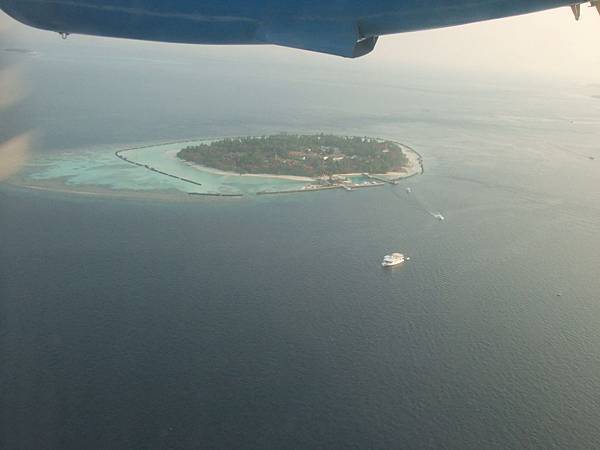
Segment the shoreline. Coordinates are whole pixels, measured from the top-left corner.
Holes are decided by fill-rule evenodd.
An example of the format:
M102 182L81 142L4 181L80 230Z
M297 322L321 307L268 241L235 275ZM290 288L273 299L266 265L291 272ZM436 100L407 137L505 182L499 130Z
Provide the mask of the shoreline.
M316 179L308 177L288 175L266 174L245 174L234 172L225 171L218 169L193 163L177 157L178 150L169 150L164 153L178 161L187 165L188 166L198 170L217 175L226 176L249 177L280 179L292 181L312 182L316 181Z
M231 172L205 166L181 159L176 156L179 150L170 150L165 153L183 163L195 169L218 175L226 176L249 177L266 178L279 179L293 181L314 182L318 181L319 177L312 177L292 175L283 175L263 173L252 174L246 173ZM406 144L390 140L401 147L402 151L410 163L402 171L371 174L375 176L388 177L390 181L408 178L415 175L424 173L422 158L420 154ZM336 173L332 176L350 177L353 176L363 176L363 173ZM126 149L130 151L135 149Z
M143 200L197 201L203 198L207 200L211 198L239 198L248 197L242 193L200 192L188 192L178 189L114 189L105 186L92 184L83 184L74 186L67 183L68 176L42 180L29 178L26 170L3 181L5 185L26 189L101 198L133 198ZM315 192L335 188L343 188L339 185L311 188L309 183L318 183L319 179L292 175L262 174L242 174L224 171L192 163L179 158L176 155L179 150L171 149L163 152L166 156L195 169L217 175L232 177L243 177L275 179L305 183L305 187L270 191L256 191L254 195L285 193ZM420 154L407 145L393 141L401 147L409 162L401 171L378 174L349 173L343 174L333 174L340 177L355 177L368 176L392 184L400 180L424 173L423 160ZM127 147L111 152L121 161L151 170L155 173L198 185L202 183L157 169L124 157L120 154L128 151L194 142L203 142L207 139L187 139L181 141L162 143L153 145L147 144L135 147ZM369 187L378 185L352 185L356 187Z

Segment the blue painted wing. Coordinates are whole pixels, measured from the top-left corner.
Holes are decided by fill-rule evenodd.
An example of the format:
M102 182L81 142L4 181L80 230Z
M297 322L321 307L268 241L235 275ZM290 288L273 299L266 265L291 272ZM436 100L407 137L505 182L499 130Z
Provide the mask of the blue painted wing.
M0 8L19 21L38 28L60 32L171 42L217 44L273 44L350 57L361 56L371 51L380 35L455 25L527 13L572 4L572 0L436 0L429 1L411 0L167 0L0 0Z

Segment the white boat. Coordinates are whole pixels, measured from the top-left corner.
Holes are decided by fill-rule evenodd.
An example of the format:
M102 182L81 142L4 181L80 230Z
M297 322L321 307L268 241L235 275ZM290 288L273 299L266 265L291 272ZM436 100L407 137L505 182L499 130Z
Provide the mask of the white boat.
M392 253L392 254L384 256L382 263L381 263L383 267L389 267L398 265L409 259L409 258L405 257L402 253Z
M443 221L445 219L443 215L439 213L435 213L434 215L433 213L433 217L437 218L438 220Z

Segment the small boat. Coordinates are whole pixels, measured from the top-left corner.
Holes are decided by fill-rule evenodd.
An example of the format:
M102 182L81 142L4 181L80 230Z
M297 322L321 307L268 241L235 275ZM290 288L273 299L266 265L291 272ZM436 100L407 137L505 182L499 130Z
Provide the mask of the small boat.
M383 267L389 267L398 265L409 259L410 258L406 257L401 253L392 253L392 254L384 256L382 263L381 263Z
M410 194L412 191L413 190L409 187L407 187L406 190L407 194Z
M441 221L445 220L444 216L443 215L439 213L435 213L434 215L433 213L433 217L435 217L437 219Z

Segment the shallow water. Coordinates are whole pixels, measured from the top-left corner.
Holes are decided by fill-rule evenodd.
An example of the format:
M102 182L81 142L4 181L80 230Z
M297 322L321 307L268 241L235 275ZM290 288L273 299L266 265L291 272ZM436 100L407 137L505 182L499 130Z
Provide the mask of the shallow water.
M204 142L200 140L181 143L173 143L144 146L140 148L126 149L123 154L129 160L155 168L167 173L189 179L201 184L200 186L160 174L143 167L132 165L116 157L115 151L124 149L110 147L92 150L72 150L60 153L56 152L51 154L35 158L29 168L27 178L33 180L48 180L63 179L65 184L75 190L79 186L91 187L100 186L114 190L145 191L162 191L172 189L186 193L190 192L207 193L245 194L268 190L288 190L299 189L307 183L280 179L220 174L187 164L176 157L176 152L188 145Z

